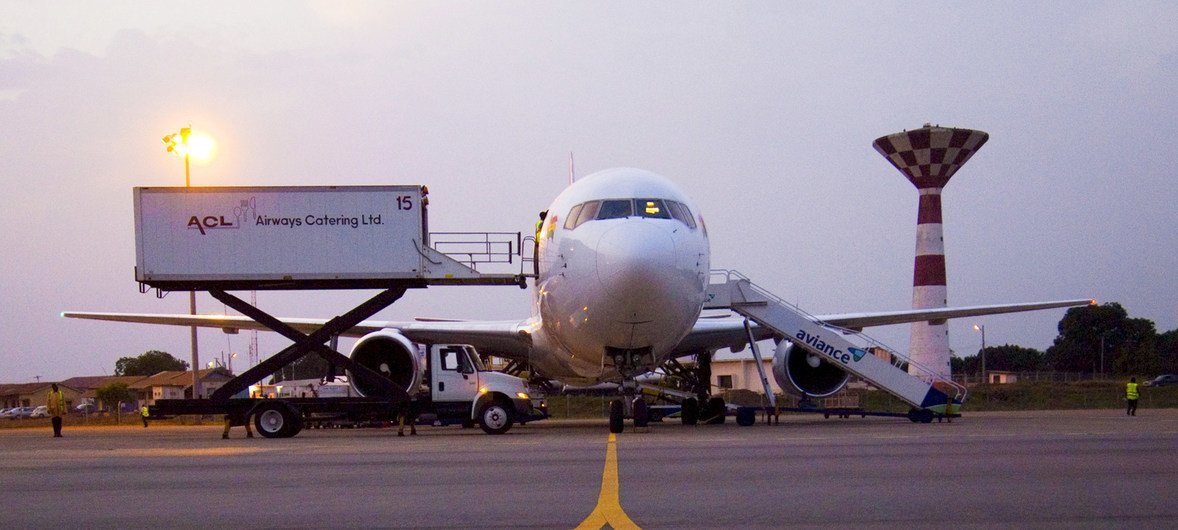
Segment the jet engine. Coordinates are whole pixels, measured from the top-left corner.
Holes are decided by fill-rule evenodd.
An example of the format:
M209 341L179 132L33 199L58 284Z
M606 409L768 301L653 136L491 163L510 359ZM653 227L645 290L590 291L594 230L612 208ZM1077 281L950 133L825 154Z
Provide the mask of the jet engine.
M411 395L417 392L423 378L424 361L415 344L402 335L390 330L383 330L366 335L357 341L350 354L351 360L388 378ZM386 393L377 386L356 377L349 372L349 380L354 389L361 395L367 397L384 397Z
M796 346L788 340L781 340L775 350L772 369L775 380L784 391L814 397L824 397L834 394L844 387L849 377L848 373L837 366L826 361L820 357Z

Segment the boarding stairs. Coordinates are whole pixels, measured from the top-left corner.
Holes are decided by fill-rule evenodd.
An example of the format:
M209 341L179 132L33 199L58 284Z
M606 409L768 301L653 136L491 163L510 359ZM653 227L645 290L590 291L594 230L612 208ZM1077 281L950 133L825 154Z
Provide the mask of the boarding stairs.
M911 405L920 414L911 417L928 421L935 415L956 415L966 397L965 387L939 375L861 332L829 325L751 282L746 276L732 270L713 270L704 309L729 309L791 341L795 345L853 374Z

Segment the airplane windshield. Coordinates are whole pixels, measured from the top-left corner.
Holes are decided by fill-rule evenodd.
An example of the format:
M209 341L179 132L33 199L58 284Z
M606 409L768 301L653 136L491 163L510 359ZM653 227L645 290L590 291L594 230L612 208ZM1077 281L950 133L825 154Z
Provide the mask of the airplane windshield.
M632 201L628 199L603 200L600 209L597 213L596 219L601 220L631 217L632 213Z
M638 199L612 199L597 201L590 201L576 205L571 208L564 224L564 229L574 229L591 220L618 219L632 217L637 217L661 219L674 219L694 230L697 226L691 212L686 205L675 201L653 198L640 198Z
M671 213L661 199L635 199L636 209L639 217L666 219L671 219Z

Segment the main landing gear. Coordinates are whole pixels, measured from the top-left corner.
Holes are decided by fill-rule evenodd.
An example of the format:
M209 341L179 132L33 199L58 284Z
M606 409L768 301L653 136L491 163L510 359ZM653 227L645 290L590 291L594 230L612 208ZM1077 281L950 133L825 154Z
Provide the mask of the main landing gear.
M688 367L671 358L661 366L668 378L681 382L679 396L688 395L680 401L680 418L683 425L712 424L724 424L728 411L726 401L721 397L711 395L710 372L711 353L704 352L697 355L695 365ZM633 357L615 355L614 360L616 365L625 378L622 387L623 397L611 401L609 421L611 433L623 433L625 418L632 418L635 428L647 427L650 420L650 406L643 397L634 378L641 364L627 361L634 361Z

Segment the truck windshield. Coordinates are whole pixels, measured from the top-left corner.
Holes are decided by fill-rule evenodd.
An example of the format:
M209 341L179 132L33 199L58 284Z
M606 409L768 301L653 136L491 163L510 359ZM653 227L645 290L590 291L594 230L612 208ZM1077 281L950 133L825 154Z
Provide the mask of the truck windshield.
M467 346L466 348L467 356L472 364L475 370L479 372L485 372L486 369L482 361L477 352L473 347Z

